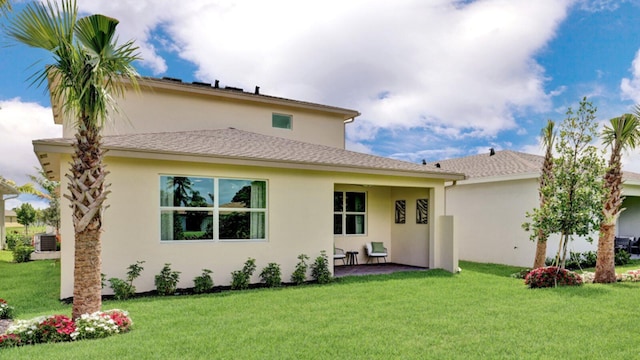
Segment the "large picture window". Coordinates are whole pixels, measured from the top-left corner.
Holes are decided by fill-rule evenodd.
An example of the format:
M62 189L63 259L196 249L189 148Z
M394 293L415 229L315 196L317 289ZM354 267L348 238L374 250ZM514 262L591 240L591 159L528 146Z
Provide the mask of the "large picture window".
M230 179L197 177L167 176L162 175L160 179L160 203L161 241L194 240L266 240L267 201L266 197L266 181L261 180Z
M362 192L334 192L334 234L339 235L356 235L365 234L366 230L366 193Z

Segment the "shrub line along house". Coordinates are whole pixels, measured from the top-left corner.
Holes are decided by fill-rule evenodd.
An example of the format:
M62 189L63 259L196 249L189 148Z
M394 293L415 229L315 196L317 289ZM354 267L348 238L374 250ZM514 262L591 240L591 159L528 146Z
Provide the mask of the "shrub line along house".
M143 275L135 281L139 292L154 289L153 278L167 262L182 274L178 287L191 287L193 278L205 268L213 270L215 285L230 285L232 271L240 269L247 258L255 258L259 270L272 261L281 265L284 281L288 280L301 253L314 258L324 251L331 257L334 246L359 252L360 261L366 261L365 242L382 241L389 252L389 260L396 263L454 271L459 267L453 233L453 217L445 215L445 182L463 180L465 176L458 172L345 150L345 126L360 115L357 111L264 95L239 89L201 83L185 83L176 79L142 78L140 92L128 91L125 98L117 100L123 116L104 128L104 145L111 192L103 218L102 253L102 271L106 276L124 278L127 266L139 260L145 260ZM60 181L64 190L72 149L73 125L61 114L59 104L53 104L54 121L63 126L63 138L34 140L34 150L49 177ZM63 199L61 209L61 234L63 241L61 260L61 299L72 296L73 280L74 234L67 199Z
M5 179L0 178L0 219L2 219L2 223L0 223L0 249L6 249L6 233L5 224L6 220L5 211L5 200L17 197L19 195L19 191L13 186L4 180Z
M468 179L447 183L446 190L446 213L456 218L454 237L459 250L459 258L464 260L529 267L533 265L536 244L528 238L530 233L524 231L521 226L527 220L526 213L539 206L538 185L544 157L510 150L492 151L486 153L465 157L445 160L428 164L430 166L457 172L464 172ZM625 210L620 215L616 229L618 236L640 237L640 224L637 220L640 215L640 174L624 171L623 193L626 197L622 206ZM578 238L570 244L570 249L575 252L596 251L598 236L594 234L592 244L583 239ZM559 236L553 234L548 240L547 257L554 257L558 249Z

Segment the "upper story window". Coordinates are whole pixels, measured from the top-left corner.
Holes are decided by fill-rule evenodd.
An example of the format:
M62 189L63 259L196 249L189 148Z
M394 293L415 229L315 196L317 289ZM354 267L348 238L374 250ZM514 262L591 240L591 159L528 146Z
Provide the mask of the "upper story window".
M366 233L366 193L362 192L334 192L334 235L362 235Z
M160 176L160 207L161 241L188 240L266 240L267 204L267 183L263 180L235 179L171 176Z
M272 127L277 128L287 129L291 129L292 127L292 115L281 114L273 113L272 116Z

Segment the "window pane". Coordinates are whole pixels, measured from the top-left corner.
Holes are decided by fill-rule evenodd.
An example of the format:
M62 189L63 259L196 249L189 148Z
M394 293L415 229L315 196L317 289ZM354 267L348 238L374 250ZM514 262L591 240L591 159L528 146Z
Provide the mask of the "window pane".
M238 180L230 179L219 179L219 186L220 208L266 208L266 182L264 181Z
M287 129L291 129L292 118L291 115L276 114L272 114L272 127L277 128Z
M161 212L161 240L192 240L213 239L213 214L209 211L185 211L171 210Z
M365 212L365 193L346 192L346 212Z
M219 218L219 235L220 239L265 239L265 212L243 212L221 211Z
M342 234L342 215L340 214L334 214L334 234Z
M364 227L364 215L346 215L346 234L365 234Z
M188 207L212 207L214 202L214 190L213 179L208 178L167 176L160 176L160 200L161 206Z
M339 212L343 211L343 193L341 192L334 192L334 212Z

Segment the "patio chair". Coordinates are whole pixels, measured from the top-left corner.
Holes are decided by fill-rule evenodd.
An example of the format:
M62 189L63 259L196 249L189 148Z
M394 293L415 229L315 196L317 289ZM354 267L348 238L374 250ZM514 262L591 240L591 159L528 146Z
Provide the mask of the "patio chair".
M346 266L345 258L346 260L346 255L343 249L334 247L334 262L337 260L342 260L344 266L345 264Z
M371 261L372 258L376 258L378 264L380 258L383 258L385 263L387 262L386 259L388 255L387 249L384 246L382 242L369 242L365 244L366 252L368 257L367 264Z
M640 254L640 237L636 237L634 243L633 241L630 247L630 253L633 254Z
M634 238L632 237L615 237L614 244L615 253L616 252L623 250L630 254L632 253L632 246L634 242Z

